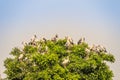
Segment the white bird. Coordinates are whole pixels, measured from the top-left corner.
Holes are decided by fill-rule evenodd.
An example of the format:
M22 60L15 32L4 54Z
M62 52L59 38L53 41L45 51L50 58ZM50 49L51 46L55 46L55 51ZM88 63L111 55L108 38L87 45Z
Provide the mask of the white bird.
M103 46L103 51L106 52L107 52L106 48L104 47Z
M84 42L85 42L85 38L83 37L84 38L80 38L80 40L76 43L79 45Z
M85 50L86 54L85 59L87 60L88 59L90 54L88 53L90 53L90 49L86 48Z
M93 45L90 49L93 51L95 51L97 53L103 52L107 52L105 47L100 45L96 46L97 45Z
M24 60L26 61L28 58L26 56Z
M74 44L73 41L73 39L69 37L65 37L67 41L65 44L66 47L68 48Z
M69 41L72 45L73 43L73 39L71 37L67 37L67 41Z
M31 41L27 44L34 46L36 46L36 41L40 41L38 40L36 35L35 35L29 40Z
M41 41L44 42L48 41L47 40L47 39L43 37Z
M96 51L97 50L97 46L93 44L91 48L90 47L91 51Z
M36 41L37 37L35 34L31 39L33 42Z
M86 53L90 53L90 49L87 48L85 49Z
M20 54L18 58L20 60L22 60L24 56L24 54Z
M45 52L49 51L48 50L48 46L45 46Z
M55 37L54 37L50 40L55 42L56 40L57 42L58 35L56 33Z
M34 61L33 66L37 66Z
M69 46L71 46L71 44L68 40L65 44L65 45L68 49Z
M100 50L100 52L104 51L102 52L107 52L106 48L104 46L98 45L98 47Z
M23 41L22 44L24 46L28 45L27 44L27 43Z
M69 57L68 57L64 59L62 63L63 67L66 68L67 64L70 62Z

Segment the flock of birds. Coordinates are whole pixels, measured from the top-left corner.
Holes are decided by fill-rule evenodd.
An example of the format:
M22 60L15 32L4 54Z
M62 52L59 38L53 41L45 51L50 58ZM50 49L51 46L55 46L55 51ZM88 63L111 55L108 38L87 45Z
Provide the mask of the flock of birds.
M104 47L100 45L95 46L97 45L93 45L93 46L85 49L86 53L90 53L90 51L93 51L97 53L103 52L107 52L105 47ZM29 43L25 43L23 42L21 43L25 46L26 45L37 46L37 43L36 42L40 40L38 40L36 35L33 35L35 36L31 39ZM65 37L66 41L65 45L67 49L68 48L69 50L69 46L70 48L73 44L74 45L73 39L69 37ZM64 58L61 64L62 64L65 69L67 65L70 61L69 58L69 57L68 55L66 58ZM80 45L85 42L85 38L80 38L80 39L77 43L77 45ZM45 46L45 50L39 49L41 50L39 50L42 55L43 53L43 55L47 52L48 48L49 47ZM56 42L58 39L58 35L55 35L51 40L51 41ZM18 58L20 60L22 60L24 58L24 54L20 54ZM40 41L45 42L48 40L46 38L41 38L43 39ZM43 47L39 45L39 48ZM25 57L25 60L27 60L27 57Z

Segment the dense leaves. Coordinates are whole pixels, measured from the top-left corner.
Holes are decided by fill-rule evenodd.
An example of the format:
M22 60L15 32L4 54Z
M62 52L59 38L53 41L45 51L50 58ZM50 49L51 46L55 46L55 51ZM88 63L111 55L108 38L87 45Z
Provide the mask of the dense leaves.
M104 50L106 49L99 46L89 47L89 46L85 41L81 39L78 44L73 43L72 39L67 37L68 38L63 39L59 39L56 37L55 36L52 40L42 39L38 41L34 40L37 38L35 37L34 39L24 45L22 50L18 49L20 48L15 48L9 53L15 57L9 58L8 58L4 61L4 65L6 68L5 72L7 75L7 79L10 80L112 80L113 74L106 62L114 62L115 60L113 55L106 52L108 51Z

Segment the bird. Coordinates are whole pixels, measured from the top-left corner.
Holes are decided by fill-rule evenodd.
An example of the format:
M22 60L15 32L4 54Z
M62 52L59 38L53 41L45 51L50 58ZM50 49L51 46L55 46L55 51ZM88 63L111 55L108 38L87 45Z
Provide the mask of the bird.
M65 44L65 45L67 48L71 46L71 44L68 40Z
M55 37L52 38L51 41L56 42L58 37L57 33L55 36Z
M97 51L100 52L102 52L102 48L101 45L98 45L97 47Z
M102 52L107 52L106 48L104 46L98 45L94 45L93 43L93 45L90 49L91 51L95 51L95 52L100 54Z
M82 37L77 43L78 45L81 44L82 40Z
M85 42L85 37L83 37L82 40L82 42Z
M43 55L46 53L44 52L39 53Z
M87 48L85 49L86 53L90 53L90 49Z
M73 46L74 42L73 44L73 39L71 37L67 37L67 39Z
M76 43L79 45L84 42L85 42L85 38L83 37L84 38L80 38L80 40Z
M97 49L96 45L93 44L90 48L91 51L96 51Z
M31 40L28 44L28 45L35 46L36 45L35 41L31 39Z
M102 52L107 52L107 51L105 47L101 45L98 45L98 47L101 53Z
M35 35L29 40L31 41L27 44L34 46L36 46L36 41L40 41L38 40L36 35Z
M67 58L64 59L62 63L63 67L66 68L67 64L70 62L69 57L68 55Z
M47 39L43 37L41 41L46 43Z
M85 59L87 60L88 59L90 54L88 53L90 53L90 49L88 48L86 48L85 51L86 52L85 55L86 53Z
M29 58L25 57L25 61Z
M106 52L107 52L106 48L104 47L103 46L103 51Z
M28 45L27 44L27 43L23 41L22 44L24 46Z
M65 37L66 41L67 40L65 44L66 48L67 48L71 47L74 43L73 44L73 39L69 37Z
M18 60L22 60L24 56L24 54L20 54L18 58Z
M32 38L32 41L35 42L37 38L37 36L35 34Z
M37 66L35 62L34 61L33 66Z
M49 51L48 50L48 46L45 46L45 52Z

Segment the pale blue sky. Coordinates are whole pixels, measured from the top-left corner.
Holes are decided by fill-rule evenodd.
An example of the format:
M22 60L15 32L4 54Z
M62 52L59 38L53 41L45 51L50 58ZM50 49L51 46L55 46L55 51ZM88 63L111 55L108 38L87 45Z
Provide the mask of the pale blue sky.
M115 75L114 80L116 80L120 79L120 68L117 66L120 66L120 58L119 60L120 52L120 45L119 40L120 42L120 35L119 37L120 31L120 1L118 0L68 0L0 0L0 37L1 35L0 42L0 73L2 74L2 78L6 76L2 73L4 71L3 62L3 60L7 57L9 57L9 53L13 47L20 46L22 41L29 41L29 40L32 36L32 35L36 34L40 37L44 37L44 36L48 38L52 37L53 35L57 33L62 37L69 35L70 36L76 41L81 37L86 37L87 40L89 44L101 44L107 47L108 51L112 53L115 55L116 61L113 65L110 64L111 68L114 72Z

